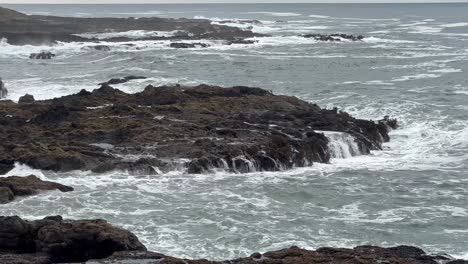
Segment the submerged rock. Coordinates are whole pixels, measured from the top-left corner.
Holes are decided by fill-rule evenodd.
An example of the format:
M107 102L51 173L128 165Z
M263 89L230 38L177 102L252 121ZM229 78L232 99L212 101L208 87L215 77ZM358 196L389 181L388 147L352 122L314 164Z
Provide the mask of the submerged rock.
M5 86L1 78L0 79L0 99L5 98L7 96L8 92L8 91Z
M175 43L171 43L170 46L172 48L182 49L191 48L198 48L196 47L205 48L210 46L210 45L203 43L191 43L173 42Z
M39 192L44 191L58 190L64 192L74 191L72 187L71 187L56 183L47 181L44 181L32 175L25 177L12 176L6 177L0 177L0 203L6 203L12 201L17 196L26 196L38 194Z
M39 53L31 53L29 57L31 59L51 59L56 56L56 55L51 52L47 52L43 51Z
M276 171L297 167L310 166L315 162L327 163L337 150L324 131L342 132L346 141L352 143L353 151L350 155L367 154L372 150L381 150L383 142L390 140L388 133L397 123L388 118L378 122L356 119L336 109L324 109L291 96L277 96L264 89L239 86L228 88L207 85L191 86L147 86L141 93L127 94L104 83L100 88L90 92L83 90L77 94L54 99L18 105L8 101L0 101L0 168L4 173L13 167L13 162L20 162L33 168L54 171L91 170L99 173L112 170L123 170L135 175L151 175L176 170L184 170L190 173L203 173L221 170L242 173L257 171Z
M129 76L122 78L114 78L109 80L109 81L102 83L98 84L101 85L109 85L125 83L131 80L140 79L146 79L146 77L140 76L135 76L131 75L133 76Z
M95 45L91 46L87 46L80 49L85 50L92 50L105 51L109 51L112 49L109 46L105 45Z
M303 35L303 37L308 38L312 38L319 41L327 41L331 42L338 41L346 40L353 41L360 41L364 39L365 37L361 35L356 36L352 35L342 34L331 34L327 35L323 34L305 34L307 35Z
M227 45L238 44L254 44L258 42L259 41L254 40L238 39L234 39L229 41L228 40Z

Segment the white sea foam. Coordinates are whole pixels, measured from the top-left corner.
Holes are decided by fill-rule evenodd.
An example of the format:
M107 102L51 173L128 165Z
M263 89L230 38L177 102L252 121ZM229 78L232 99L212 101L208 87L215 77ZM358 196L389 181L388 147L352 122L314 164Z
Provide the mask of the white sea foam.
M395 43L399 44L400 43L415 43L415 41L406 40L392 39L386 39L375 37L367 37L363 39L364 42L369 43Z
M272 16L283 17L289 17L300 16L303 14L291 12L247 12L250 14L263 14Z
M309 15L309 17L316 18L330 18L330 16L320 15Z
M457 23L451 23L440 25L442 27L447 28L462 27L466 27L468 26L468 22L459 22Z
M329 140L329 145L331 153L332 158L342 159L347 158L353 157L361 154L357 143L354 137L349 134L344 132L326 131L315 131L319 133L324 133Z

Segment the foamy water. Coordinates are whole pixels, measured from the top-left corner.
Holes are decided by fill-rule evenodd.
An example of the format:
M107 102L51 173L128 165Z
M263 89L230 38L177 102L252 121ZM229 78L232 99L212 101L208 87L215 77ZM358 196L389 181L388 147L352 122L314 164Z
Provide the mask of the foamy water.
M170 41L134 41L127 43L99 43L110 46L111 51L97 51L87 48L91 43L62 43L51 47L15 46L0 42L0 74L10 91L9 99L16 100L27 92L40 100L96 88L99 83L115 77L142 75L149 79L132 81L115 87L130 93L141 91L147 85L208 83L227 86L242 85L262 87L280 94L293 95L327 108L337 107L363 119L380 119L388 114L399 119L401 127L391 132L391 141L369 155L359 155L351 137L341 134L329 134L334 156L330 164L321 164L280 172L253 172L246 175L222 172L206 175L188 175L181 170L162 175L134 177L121 172L98 175L88 172L55 173L36 171L20 164L8 175L37 175L42 178L73 186L77 190L70 193L53 192L25 198L1 207L1 214L18 214L32 219L60 213L67 218L102 218L132 231L152 250L179 257L224 259L245 256L255 251L265 251L296 245L308 248L324 246L354 246L362 244L389 245L407 244L419 246L432 253L444 253L467 258L468 186L468 86L466 78L468 67L468 29L466 18L467 4L402 6L392 5L337 6L333 5L229 5L207 5L196 10L179 5L109 7L105 8L80 6L54 7L53 12L79 16L146 16L155 14L173 17L195 17L271 35L257 38L254 45L226 45L221 41L201 40L212 47L181 50L169 48ZM325 43L301 37L305 33L343 33L367 36L362 42ZM30 61L28 53L50 50L59 55L52 61ZM160 32L122 32L114 36L157 36ZM21 6L20 10L32 12L52 12L37 6ZM90 32L89 37L107 37Z

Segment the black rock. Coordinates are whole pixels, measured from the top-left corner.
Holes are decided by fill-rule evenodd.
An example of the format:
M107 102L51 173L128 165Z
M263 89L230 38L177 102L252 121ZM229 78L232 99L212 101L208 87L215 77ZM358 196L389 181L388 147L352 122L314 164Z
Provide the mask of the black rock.
M33 96L28 94L27 94L23 96L19 98L19 99L18 103L22 104L23 103L31 103L35 102L35 100Z
M51 59L56 56L56 55L51 52L47 52L43 51L40 53L31 53L29 57L31 59Z

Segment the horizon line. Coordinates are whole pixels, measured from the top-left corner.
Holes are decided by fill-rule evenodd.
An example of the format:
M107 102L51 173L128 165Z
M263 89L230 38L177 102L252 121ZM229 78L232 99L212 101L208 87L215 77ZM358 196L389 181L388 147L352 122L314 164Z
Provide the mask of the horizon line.
M115 3L107 2L95 2L91 3L73 2L56 3L48 2L28 2L14 3L8 2L0 3L0 5L31 5L35 4L46 5L135 5L154 4L177 5L209 4L468 4L468 0L461 0L449 1L449 2L441 0L427 1L411 1L409 2L404 0L388 1L384 2L376 1L355 1L353 2L347 1L325 2L327 1L307 2L239 2L174 2L161 2L157 3L145 2L141 2L133 3L129 2L125 3L119 2Z

